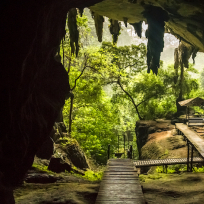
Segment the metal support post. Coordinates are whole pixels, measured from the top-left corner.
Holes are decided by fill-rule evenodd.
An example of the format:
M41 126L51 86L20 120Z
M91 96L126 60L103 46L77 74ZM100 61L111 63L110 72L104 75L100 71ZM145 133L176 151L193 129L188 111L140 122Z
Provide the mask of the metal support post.
M108 146L108 161L110 158L110 143Z
M132 159L132 151L133 153L132 149L132 145L130 145L130 159Z
M166 164L165 166L166 170L166 174L167 174L167 170L168 166Z
M124 159L125 157L125 133L124 135Z
M118 154L119 152L119 133L118 135Z
M191 163L190 170L192 173L193 169L193 152L194 148L192 144L191 146Z
M189 152L190 154L189 150L190 152L189 142L187 139L187 172L189 172Z

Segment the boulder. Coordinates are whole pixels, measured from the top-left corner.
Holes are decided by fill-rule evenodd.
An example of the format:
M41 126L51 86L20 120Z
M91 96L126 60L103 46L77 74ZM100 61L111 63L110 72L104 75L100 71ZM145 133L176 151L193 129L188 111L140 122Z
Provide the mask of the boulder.
M70 171L71 169L71 164L70 164L66 162L61 158L58 158L52 157L49 164L48 169L51 171L58 173L65 172L65 170Z
M84 170L88 168L89 168L88 162L86 157L83 151L80 147L78 143L75 139L69 138L64 138L59 141L59 144L55 144L55 155L59 155L67 162L66 160L68 160L76 167L80 169Z
M28 174L28 175L25 180L28 183L53 183L60 179L59 177L56 177L52 175L50 175L43 173L31 173L33 174Z
M171 123L171 122L172 121L168 120L159 119L155 121L148 120L138 121L136 123L136 127L135 129L137 137L137 142L139 157L141 160L142 156L142 147L147 143L149 139L149 135L158 132L169 131L173 129L174 127Z

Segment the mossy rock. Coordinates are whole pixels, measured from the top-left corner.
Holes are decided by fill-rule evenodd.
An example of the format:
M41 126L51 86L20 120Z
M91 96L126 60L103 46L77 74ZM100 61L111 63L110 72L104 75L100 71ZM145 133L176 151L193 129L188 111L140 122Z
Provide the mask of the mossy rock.
M57 142L59 143L55 145L55 156L59 156L61 155L64 159L68 159L74 166L80 169L84 170L88 168L89 168L88 162L86 157L83 151L80 147L78 143L75 139L71 138L59 138L61 139Z
M142 148L141 153L141 159L157 159L162 157L165 153L165 151L157 142L153 141L153 142L145 144Z

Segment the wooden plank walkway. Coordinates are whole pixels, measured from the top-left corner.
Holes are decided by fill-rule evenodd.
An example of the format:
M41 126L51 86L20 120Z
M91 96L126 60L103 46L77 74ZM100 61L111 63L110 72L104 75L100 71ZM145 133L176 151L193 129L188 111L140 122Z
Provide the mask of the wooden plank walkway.
M95 204L145 204L145 201L137 172L134 167L132 161L129 159L110 159L108 163L106 171L104 173L103 179L100 185L100 187L98 195Z
M177 129L181 131L187 139L195 148L204 159L204 139L199 136L196 132L192 130L186 125L182 123L176 123L175 125Z
M166 159L150 160L138 160L133 162L133 163L135 166L136 167L154 166L170 165L179 164L187 164L187 158L183 158L173 159L169 158L171 159ZM204 163L204 159L199 157L193 157L193 163ZM191 158L189 158L189 159L191 163Z

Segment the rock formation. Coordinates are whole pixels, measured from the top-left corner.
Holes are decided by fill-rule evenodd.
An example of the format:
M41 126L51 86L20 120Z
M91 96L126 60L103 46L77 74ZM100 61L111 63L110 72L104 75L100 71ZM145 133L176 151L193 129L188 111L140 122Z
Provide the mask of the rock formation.
M204 2L200 0L192 1L187 1L183 0L179 1L173 0L168 1L158 0L105 0L100 3L93 5L90 9L99 15L106 16L111 19L116 20L127 22L131 24L135 27L138 36L140 36L139 29L139 23L144 20L149 26L148 30L149 30L147 37L148 37L148 50L147 57L148 71L152 70L156 74L159 66L160 53L162 52L163 48L163 31L168 32L174 35L181 41L187 44L195 50L203 52L204 50L204 26L203 28L204 20Z

